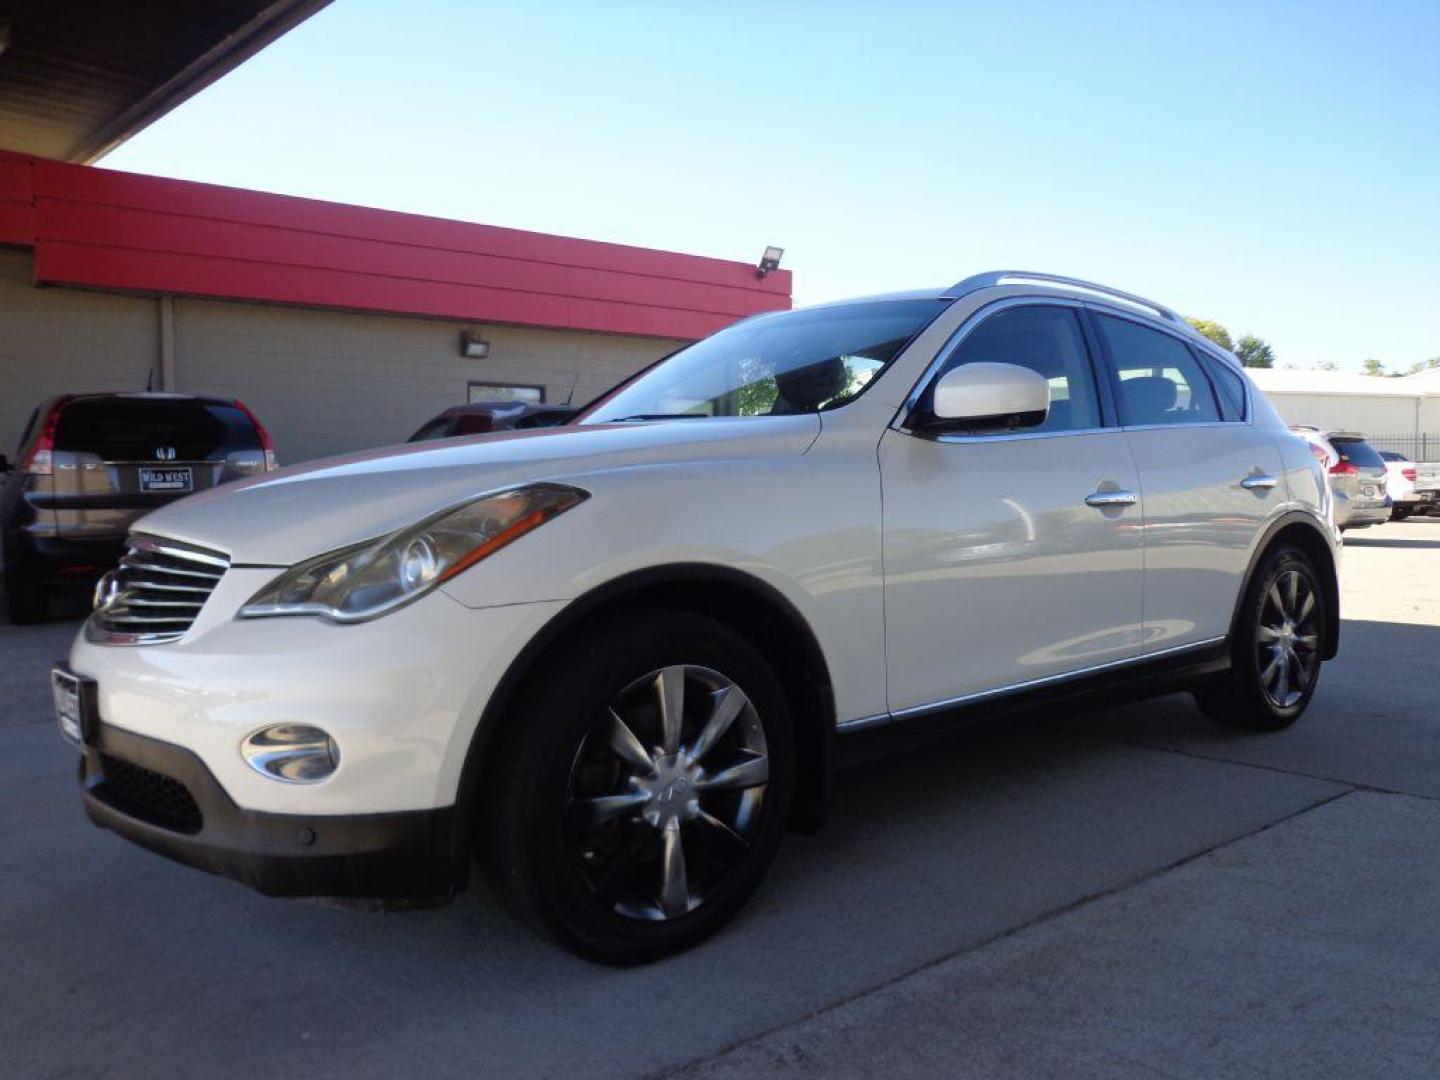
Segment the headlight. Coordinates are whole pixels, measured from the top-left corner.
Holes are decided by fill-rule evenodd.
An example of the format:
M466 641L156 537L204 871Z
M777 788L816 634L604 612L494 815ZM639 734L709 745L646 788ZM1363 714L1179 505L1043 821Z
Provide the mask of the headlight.
M323 555L292 567L250 599L240 611L242 618L287 615L318 615L340 622L358 622L384 614L416 599L555 516L585 500L587 492L557 484L535 484L493 494L438 513L417 524L371 542Z

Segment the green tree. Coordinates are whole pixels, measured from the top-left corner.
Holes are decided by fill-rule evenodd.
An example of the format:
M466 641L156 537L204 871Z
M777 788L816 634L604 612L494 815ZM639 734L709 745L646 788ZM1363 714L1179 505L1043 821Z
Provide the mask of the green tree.
M1366 358L1362 364L1362 369L1365 374L1375 376L1382 376L1386 374L1384 365L1381 360L1374 358Z
M1416 374L1428 370L1440 369L1440 357L1433 357L1427 360L1415 362L1407 371L1406 374Z
M1225 350L1233 352L1235 347L1229 331L1222 325L1214 321L1190 317L1186 317L1189 324L1198 332Z
M1245 334L1238 340L1235 351L1244 366L1254 368L1272 368L1275 363L1275 355L1272 347L1265 341L1252 334Z

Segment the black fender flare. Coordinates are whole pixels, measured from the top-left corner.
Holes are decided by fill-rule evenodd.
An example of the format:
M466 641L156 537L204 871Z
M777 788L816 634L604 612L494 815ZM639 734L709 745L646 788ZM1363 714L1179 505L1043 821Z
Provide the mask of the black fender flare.
M544 654L589 617L627 596L663 595L666 586L720 586L759 601L780 618L806 657L807 667L817 675L808 711L812 713L807 748L814 762L809 784L800 784L790 826L799 831L817 830L827 814L835 774L836 712L828 664L808 621L783 594L757 576L733 568L709 563L678 563L646 568L616 577L568 602L522 647L489 697L472 736L458 783L451 855L459 877L456 887L463 887L475 828L474 809L478 806L488 750L521 686ZM797 741L804 734L797 728Z
M1289 510L1271 521L1253 547L1241 588L1237 593L1228 637L1233 640L1237 630L1242 605L1261 562L1280 534L1298 527L1305 529L1311 537L1300 545L1317 565L1321 574L1327 609L1332 615L1326 628L1326 638L1322 645L1321 658L1328 661L1338 654L1339 644L1340 602L1338 580L1338 566L1323 524L1314 515L1302 510Z

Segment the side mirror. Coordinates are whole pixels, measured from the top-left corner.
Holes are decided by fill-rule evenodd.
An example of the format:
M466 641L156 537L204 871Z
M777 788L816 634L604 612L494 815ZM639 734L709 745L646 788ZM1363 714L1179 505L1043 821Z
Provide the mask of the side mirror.
M1004 363L974 362L951 369L935 383L932 398L932 429L1011 429L1037 426L1046 420L1050 403L1049 384L1044 377L1029 368Z

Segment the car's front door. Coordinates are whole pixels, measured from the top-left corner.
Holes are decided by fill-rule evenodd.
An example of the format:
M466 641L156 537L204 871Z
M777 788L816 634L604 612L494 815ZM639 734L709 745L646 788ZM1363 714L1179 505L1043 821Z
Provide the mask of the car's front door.
M1227 634L1251 555L1263 526L1286 498L1282 459L1271 432L1248 422L1245 384L1240 375L1179 337L1117 314L1096 311L1093 315L1099 341L1108 359L1119 416L1139 467L1144 504L1145 560L1145 651L1149 653L1211 641Z
M888 694L891 712L904 713L1139 657L1140 649L1142 562L1138 476L1123 433L1107 422L1078 306L1061 303L1027 301L1002 303L978 315L931 369L907 416L884 434L879 450L883 498L883 542ZM1051 383L1051 408L1044 424L1020 432L927 435L924 424L929 384L959 364L988 361L1016 364L1036 370Z

